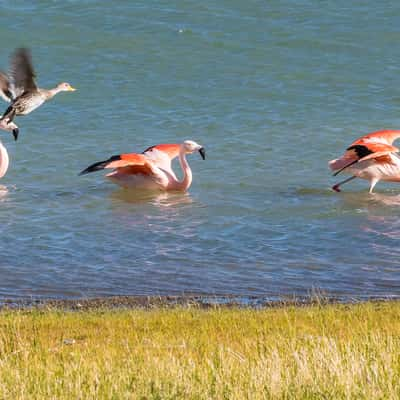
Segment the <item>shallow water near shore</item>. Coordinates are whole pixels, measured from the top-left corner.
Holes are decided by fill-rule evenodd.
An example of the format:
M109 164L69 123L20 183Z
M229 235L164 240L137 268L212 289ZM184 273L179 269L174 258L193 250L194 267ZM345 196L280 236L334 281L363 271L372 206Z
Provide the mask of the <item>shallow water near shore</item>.
M400 129L400 51L398 44L400 6L386 1L365 5L341 1L323 5L307 1L283 2L184 2L114 2L111 11L108 3L87 1L41 2L39 6L26 1L1 4L0 31L3 42L0 66L6 66L14 46L31 46L39 84L45 88L65 80L79 89L73 93L62 93L29 116L17 119L21 138L14 144L11 135L3 131L0 138L9 151L11 163L8 173L0 182L0 298L62 297L72 298L119 295L167 295L197 293L212 295L267 296L309 295L315 290L341 297L394 297L400 295L400 185L378 183L375 194L369 196L367 181L351 182L338 194L329 189L336 181L327 169L327 161L338 156L357 136L383 128ZM207 149L207 158L204 162L196 153L188 158L195 178L188 194L124 192L102 178L103 173L76 176L86 166L118 153L139 152L153 144L184 141L193 138Z

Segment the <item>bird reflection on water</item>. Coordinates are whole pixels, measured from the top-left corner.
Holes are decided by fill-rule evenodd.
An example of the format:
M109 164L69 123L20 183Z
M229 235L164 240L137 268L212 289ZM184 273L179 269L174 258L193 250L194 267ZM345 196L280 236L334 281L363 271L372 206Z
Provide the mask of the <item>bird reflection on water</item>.
M394 245L393 240L398 241L400 238L400 220L399 216L400 208L400 194L389 192L383 192L371 194L348 193L342 198L347 211L355 210L359 213L364 215L358 222L361 236L358 238L364 242L370 242L370 251L373 252L379 261L379 265L383 265L386 257L390 256L399 255L398 246Z
M375 193L371 198L371 203L368 209L368 217L363 230L378 237L389 239L398 240L400 239L400 220L399 216L400 206L400 194L390 195L383 193ZM397 246L393 246L393 243L389 242L376 243L374 240L371 247L384 247L385 253L395 254L399 253Z
M126 229L136 228L139 226L143 227L142 234L149 233L152 235L158 235L159 240L153 245L158 249L156 253L164 253L171 250L169 238L174 234L181 239L174 245L177 250L180 246L180 242L193 237L198 234L197 228L204 222L204 218L193 218L193 207L202 207L202 205L195 201L189 193L173 192L140 192L121 189L111 193L110 198L115 221ZM165 238L166 240L159 239Z
M375 204L379 204L385 206L397 207L400 206L400 194L392 195L390 195L382 193L375 193L371 196L371 199Z
M356 208L360 210L370 211L385 212L390 212L397 211L397 209L400 205L400 194L394 194L391 192L374 193L358 192L347 192L342 194L341 199L346 207Z
M9 192L8 187L4 185L0 185L0 202L4 201L7 196L7 195Z
M134 204L148 204L161 207L172 207L176 206L189 204L193 203L193 200L189 194L190 193L172 192L148 191L138 191L132 190L120 189L111 193L110 198L112 203L116 203L120 202Z

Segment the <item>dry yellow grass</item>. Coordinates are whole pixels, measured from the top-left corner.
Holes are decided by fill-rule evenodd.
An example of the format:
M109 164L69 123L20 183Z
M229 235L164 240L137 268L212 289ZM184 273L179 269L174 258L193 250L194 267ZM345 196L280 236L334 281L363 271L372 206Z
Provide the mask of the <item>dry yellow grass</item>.
M0 399L307 399L400 399L400 302L383 303L369 303L352 306L292 307L259 310L237 309L222 309L204 310L183 308L150 310L63 312L55 310L39 311L4 311L0 313Z

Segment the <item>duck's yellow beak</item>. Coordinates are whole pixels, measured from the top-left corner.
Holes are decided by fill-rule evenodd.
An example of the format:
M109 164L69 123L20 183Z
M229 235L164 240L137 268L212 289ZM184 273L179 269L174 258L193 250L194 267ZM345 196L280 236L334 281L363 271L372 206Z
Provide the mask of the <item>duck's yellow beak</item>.
M68 91L76 91L76 88L75 88L71 86L68 88Z

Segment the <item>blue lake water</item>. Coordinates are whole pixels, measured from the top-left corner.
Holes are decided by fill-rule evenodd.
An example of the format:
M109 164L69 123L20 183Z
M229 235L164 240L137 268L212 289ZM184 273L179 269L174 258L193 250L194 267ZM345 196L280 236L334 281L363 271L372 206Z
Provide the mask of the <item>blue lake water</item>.
M18 1L1 2L0 33L2 40L0 66L7 67L9 54L18 46L31 46L39 85L49 87L66 80L79 90L61 94L29 116L18 118L20 137L16 144L8 132L1 132L1 141L7 146L11 160L10 170L0 182L0 297L84 297L125 294L176 294L193 293L280 296L285 295L305 295L315 290L339 296L400 296L400 185L378 183L375 195L369 195L367 181L349 183L339 195L329 189L336 181L327 169L327 161L340 155L353 140L363 134L383 128L400 129L400 4L392 1L369 2L265 1L98 1ZM152 196L125 192L103 179L102 172L78 177L78 172L92 163L122 152L139 152L153 144L196 140L208 150L205 162L197 154L189 157L195 181L187 194L160 194Z

